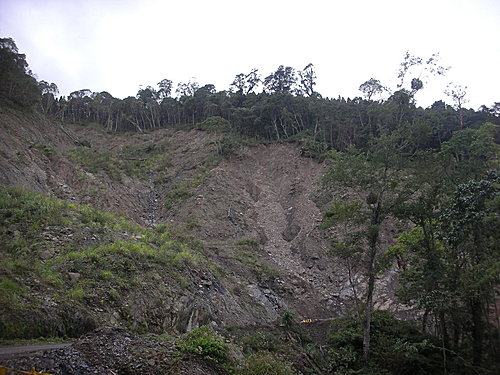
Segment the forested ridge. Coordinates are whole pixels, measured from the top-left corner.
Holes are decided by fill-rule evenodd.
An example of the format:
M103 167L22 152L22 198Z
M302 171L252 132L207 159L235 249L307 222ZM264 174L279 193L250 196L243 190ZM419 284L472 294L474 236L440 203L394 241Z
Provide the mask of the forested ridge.
M279 66L276 71L263 78L257 69L236 75L228 90L217 91L212 83L201 86L195 81L179 82L175 90L172 80L163 79L154 87L141 88L136 95L121 99L114 98L109 92L94 92L84 89L72 92L66 97L58 95L58 85L41 80L37 82L26 61L24 55L20 54L13 40L6 38L1 40L2 65L0 98L21 106L35 108L58 119L79 123L97 122L112 132L139 131L201 123L208 118L218 116L227 120L232 130L245 136L271 140L283 140L299 136L306 136L327 148L343 150L350 146L365 147L373 137L377 137L384 131L391 131L409 125L414 149L436 149L456 131L468 128L476 129L486 122L497 122L500 111L499 103L495 103L490 107L484 105L477 111L465 108L467 97L465 88L455 83L445 90L451 104L446 104L442 99L425 109L416 106L414 99L418 92L425 89L424 81L446 73L446 68L439 65L438 54L425 60L407 53L400 65L397 87L392 91L376 79L371 78L360 85L360 96L355 98L324 98L314 90L317 79L313 64L309 64L302 71L286 66ZM375 100L384 92L388 98L384 100ZM418 78L412 76L413 69L417 69Z
M73 92L67 97L58 97L57 85L36 79L11 38L0 39L0 105L40 113L56 122L86 125L97 123L110 134L128 132L145 133L162 128L203 130L217 134L218 157L231 159L244 144L287 142L300 144L301 155L326 163L326 171L316 198L323 215L321 226L331 245L328 251L347 271L353 294L352 314L334 320L329 336L328 351L312 373L355 374L435 374L492 374L499 370L498 356L499 340L498 290L500 275L500 198L499 194L500 102L475 110L466 108L467 90L458 84L450 84L444 92L450 104L441 99L427 108L417 107L415 98L433 76L446 74L447 68L441 66L437 54L425 59L407 53L400 65L397 88L389 89L373 77L360 85L360 98L323 98L315 89L317 77L312 63L301 70L283 66L263 78L257 69L236 75L227 91L217 91L211 83L201 86L196 82L179 83L175 90L172 80L163 79L156 85L140 89L135 96L119 100L107 92L96 93L86 89ZM374 295L381 277L389 269L399 274L397 299L415 310L418 327L396 321L389 313L374 309ZM283 315L284 325L291 324L291 316ZM355 275L361 275L362 283L356 281Z

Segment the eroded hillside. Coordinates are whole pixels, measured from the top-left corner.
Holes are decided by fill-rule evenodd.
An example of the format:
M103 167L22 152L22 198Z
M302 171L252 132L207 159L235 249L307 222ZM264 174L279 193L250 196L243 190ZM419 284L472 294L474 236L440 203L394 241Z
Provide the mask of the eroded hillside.
M65 209L73 221L45 222L41 230L27 233L20 223L12 223L2 230L7 238L29 236L25 261L31 257L54 273L56 286L46 280L31 282L29 272L18 276L19 269L12 264L7 276L15 278L26 295L18 292L20 304L6 315L12 317L33 297L46 307L35 314L43 327L50 315L78 313L89 327L74 327L71 319L59 334L74 334L99 325L116 325L149 330L182 332L203 324L244 326L277 321L283 312L292 310L297 320L327 318L338 315L354 300L346 269L328 254L329 241L319 227L322 216L315 199L326 166L302 155L298 146L291 144L244 145L223 158L218 151L221 135L209 131L164 129L146 133L107 134L98 127L72 125L63 127L38 117L24 117L9 112L2 114L1 184L23 187L77 205ZM125 228L113 220L78 222L74 219L81 210L80 203L124 216L134 223ZM134 251L141 254L133 271L114 270L120 256L134 258ZM169 251L171 258L186 258L179 263L171 262L167 268L161 259L147 260L148 251ZM391 299L382 288L377 304L389 305ZM108 259L97 263L95 273L89 266L94 256ZM109 282L105 287L99 280L107 277ZM117 283L127 283L127 288L120 288ZM59 333L53 326L49 331Z

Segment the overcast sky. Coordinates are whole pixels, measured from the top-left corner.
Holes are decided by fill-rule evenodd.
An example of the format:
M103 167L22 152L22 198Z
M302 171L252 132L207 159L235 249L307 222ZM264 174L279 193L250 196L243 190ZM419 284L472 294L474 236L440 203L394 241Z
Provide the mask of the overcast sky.
M317 73L317 91L328 97L359 97L358 86L373 76L388 86L395 87L398 66L407 50L416 55L426 58L436 52L440 53L442 64L452 67L446 77L431 79L417 96L419 105L427 106L440 99L447 99L442 92L450 81L468 87L469 106L476 109L483 104L490 105L500 100L500 0L324 0L306 0L300 1L262 0L163 0L0 0L0 37L13 37L37 78L56 83L63 95L85 88L95 91L107 91L119 98L135 95L141 85L154 85L164 78L172 79L175 85L193 78L201 84L213 83L218 90L227 90L235 75L257 67L264 78L281 65L302 69L309 63L313 63Z

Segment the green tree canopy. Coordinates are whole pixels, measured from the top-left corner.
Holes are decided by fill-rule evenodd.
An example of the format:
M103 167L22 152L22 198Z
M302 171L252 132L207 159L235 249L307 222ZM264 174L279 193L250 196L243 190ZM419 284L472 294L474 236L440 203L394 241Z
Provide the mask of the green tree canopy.
M32 106L40 100L40 92L38 84L29 67L24 54L20 54L14 41L10 38L0 38L0 99L7 100L23 107L28 107Z

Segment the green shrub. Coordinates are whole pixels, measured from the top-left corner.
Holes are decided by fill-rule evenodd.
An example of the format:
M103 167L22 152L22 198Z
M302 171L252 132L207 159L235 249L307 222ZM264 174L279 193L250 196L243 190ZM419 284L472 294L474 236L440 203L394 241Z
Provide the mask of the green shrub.
M0 278L0 305L11 306L17 304L19 295L23 293L24 289L22 286L11 280L4 278Z
M442 360L438 342L433 343L433 338L420 332L417 327L408 322L399 321L388 312L375 310L372 317L370 355L370 363L366 363L362 360L363 342L363 321L352 317L341 318L333 321L329 333L329 359L332 373L337 374L365 373L370 374L423 374L442 373ZM449 358L450 363L454 360Z
M3 186L0 186L0 226L7 227L14 225L26 230L33 230L50 224L55 225L62 223L62 214L65 204L54 199L19 188Z
M331 372L337 375L340 375L353 373L352 369L355 365L355 364L359 359L359 355L352 346L346 346L338 348L328 350L329 365Z
M228 354L229 350L227 345L222 337L214 331L208 326L202 326L182 336L177 340L177 344L181 350L187 353L194 353L206 358L214 361L220 364L227 364L229 360Z
M244 337L242 341L243 341L244 350L248 352L254 352L267 351L271 352L275 351L276 347L278 343L278 339L273 335L271 333L259 330Z
M230 135L225 135L225 136L220 139L220 140L216 142L217 151L218 155L225 157L229 157L235 155L237 151L241 146L242 142L234 136Z
M261 352L256 354L252 355L245 359L242 366L237 373L239 375L291 375L295 374L291 367L289 363L281 359L275 357L268 352Z
M56 152L54 148L50 146L40 143L31 143L29 147L30 149L34 149L39 151L46 156L49 157L55 154Z
M68 292L68 298L73 299L79 301L81 301L85 298L86 294L85 290L80 286L76 286Z
M291 329L293 325L295 318L293 312L289 311L290 310L286 310L281 313L281 319L283 324L286 329Z
M78 147L68 151L69 156L86 170L93 173L101 171L106 173L114 180L121 180L120 165L120 160L112 153L108 151L98 151L98 150L85 147Z
M317 141L309 137L301 139L301 155L305 157L315 158L321 161L324 160L324 154L328 151L328 147L326 143Z
M197 124L198 129L203 130L212 131L216 131L225 132L229 131L231 127L229 121L219 116L213 116L208 118L202 122Z

